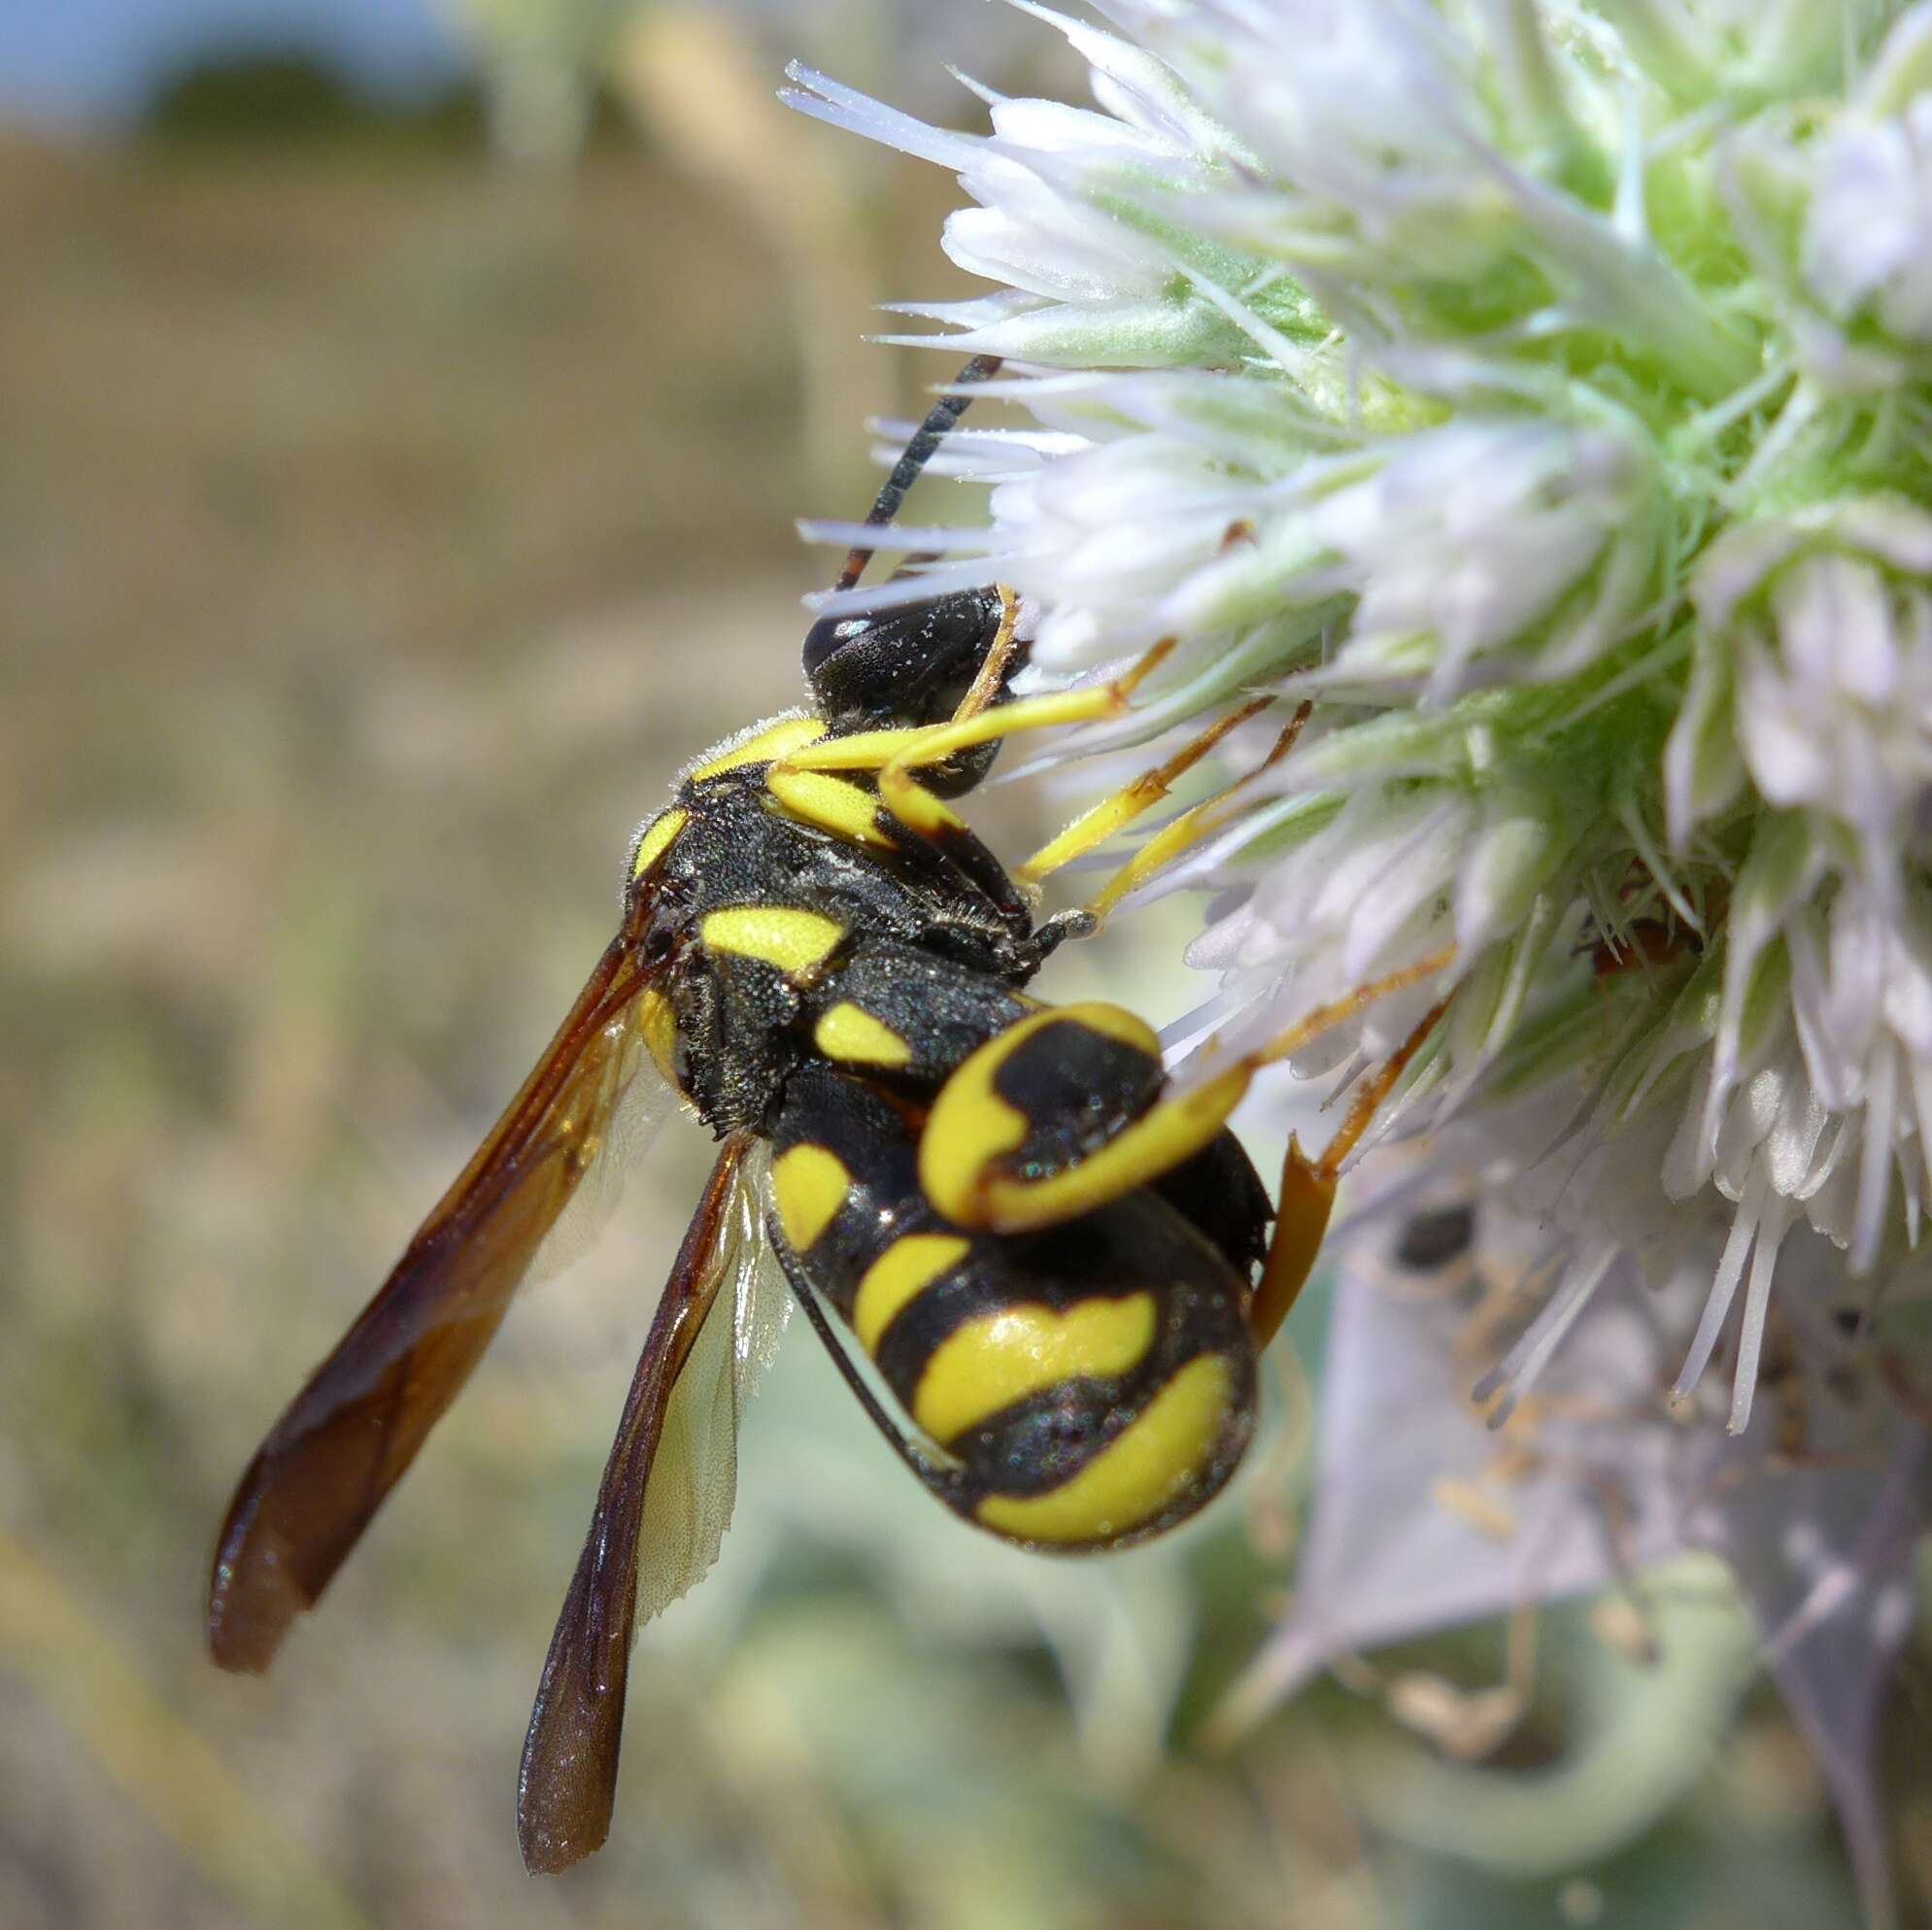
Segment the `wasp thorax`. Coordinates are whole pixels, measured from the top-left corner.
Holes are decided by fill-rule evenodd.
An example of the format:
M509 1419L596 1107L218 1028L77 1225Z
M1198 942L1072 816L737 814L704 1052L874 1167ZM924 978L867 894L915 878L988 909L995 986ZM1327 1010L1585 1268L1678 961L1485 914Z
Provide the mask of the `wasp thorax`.
M803 666L821 713L835 730L933 724L951 716L971 686L1000 633L1003 603L998 590L988 586L859 616L821 619L807 631L802 650Z

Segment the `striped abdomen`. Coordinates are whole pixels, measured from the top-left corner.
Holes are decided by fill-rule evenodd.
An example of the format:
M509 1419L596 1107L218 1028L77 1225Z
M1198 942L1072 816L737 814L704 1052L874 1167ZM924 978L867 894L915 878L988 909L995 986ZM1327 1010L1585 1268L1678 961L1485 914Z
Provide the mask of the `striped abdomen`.
M1230 1260L1161 1192L1142 1188L1054 1228L1022 1236L965 1233L938 1215L919 1186L915 1129L899 1106L864 1080L814 1064L791 1080L773 1135L775 1212L790 1266L845 1320L908 1417L944 1457L921 1474L962 1514L1008 1540L1065 1549L1108 1547L1154 1533L1192 1513L1226 1482L1253 1429L1255 1357L1244 1310L1246 1284Z

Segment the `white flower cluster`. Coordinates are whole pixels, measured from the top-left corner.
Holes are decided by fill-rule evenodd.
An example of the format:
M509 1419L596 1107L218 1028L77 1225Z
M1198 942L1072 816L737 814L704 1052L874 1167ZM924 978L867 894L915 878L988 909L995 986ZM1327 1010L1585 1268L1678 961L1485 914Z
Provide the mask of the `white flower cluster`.
M1355 988L1453 948L1440 975L1360 1014L1342 1044L1367 1066L1447 992L1454 999L1391 1108L1407 1125L1486 1132L1570 1265L1505 1374L1519 1395L1620 1253L1668 1270L1718 1215L1726 1228L1682 1388L1723 1348L1735 1363L1734 1429L1746 1425L1781 1244L1802 1222L1842 1250L1847 1304L1869 1318L1915 1265L1932 1181L1932 8L1864 0L1101 0L1113 33L1027 5L1089 64L1094 107L987 96L988 132L935 131L818 75L795 72L803 110L952 169L972 202L945 229L952 259L999 286L975 301L904 307L941 332L898 337L1008 359L999 390L1032 411L1034 428L963 430L953 461L990 490L987 527L915 532L941 557L914 586L1000 577L1038 602L1037 672L1085 674L1174 639L1132 731L1179 730L1261 689L1314 703L1306 731L1148 892L1211 883L1223 893L1192 962L1223 973L1221 1044L1248 1047Z

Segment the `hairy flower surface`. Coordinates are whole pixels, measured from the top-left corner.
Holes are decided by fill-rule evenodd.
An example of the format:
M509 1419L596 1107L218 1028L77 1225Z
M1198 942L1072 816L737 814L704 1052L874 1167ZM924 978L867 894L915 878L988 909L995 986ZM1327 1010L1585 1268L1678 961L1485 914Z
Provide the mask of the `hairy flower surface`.
M1170 831L1124 902L1193 888L1215 893L1189 959L1221 986L1174 1033L1221 1065L1339 1003L1346 1017L1294 1062L1347 1084L1441 1007L1373 1135L1412 1137L1427 1170L1467 1172L1528 1232L1510 1317L1446 1357L1438 1405L1354 1396L1384 1418L1329 1454L1300 1608L1256 1680L1275 1692L1339 1648L1606 1580L1606 1541L1575 1497L1624 1483L1630 1562L1703 1546L1738 1574L1847 1811L1870 1899L1882 1892L1864 1762L1914 1534L1926 1525L1927 1206L1932 1201L1932 0L1097 0L1113 32L1018 1L1088 63L1093 106L991 96L982 133L942 132L800 69L796 106L952 170L971 202L947 223L947 254L996 288L967 302L898 305L935 330L888 338L1005 358L991 389L1032 413L1030 426L964 428L944 462L986 492L985 524L904 532L931 559L888 587L828 598L837 608L998 577L1038 609L1031 674L1047 683L1109 673L1168 643L1133 712L1052 753L1168 752L1261 692L1277 704L1222 744L1226 784ZM1466 1564L1395 1495L1434 1456L1473 1381L1492 1425L1537 1416L1544 1372L1602 1397L1539 1461L1538 1518L1509 1564ZM1795 1453L1769 1386L1839 1389L1856 1372L1855 1483L1765 1479ZM1835 1580L1799 1586L1807 1547ZM1847 1545L1869 1515L1883 1557Z
M1809 1298L1774 1328L1772 1452L1675 1413L1664 1390L1697 1315L1723 1229L1712 1221L1660 1284L1609 1245L1596 1250L1593 1314L1500 1432L1469 1397L1468 1362L1509 1316L1512 1278L1536 1274L1542 1229L1469 1202L1480 1174L1439 1157L1396 1187L1401 1212L1368 1211L1350 1236L1328 1323L1314 1504L1291 1609L1235 1690L1222 1720L1238 1724L1328 1665L1394 1641L1571 1596L1608 1591L1598 1619L1632 1651L1596 1659L1613 1684L1563 1772L1491 1773L1506 1790L1451 1792L1418 1770L1409 1794L1381 1765L1374 1803L1385 1827L1430 1842L1431 1819L1453 1813L1467 1838L1488 1806L1509 1816L1509 1856L1555 1874L1604 1856L1669 1809L1700 1774L1745 1681L1752 1634L1834 1796L1873 1924L1888 1921L1884 1819L1873 1754L1896 1659L1913 1629L1913 1548L1932 1518L1932 1446L1924 1423L1902 1411L1848 1336L1814 1318ZM1373 1676L1390 1710L1437 1742L1492 1746L1524 1712L1530 1684L1518 1681L1418 1702L1407 1676ZM1664 1566L1695 1550L1721 1558L1734 1575L1751 1632L1734 1640L1712 1594ZM1804 1231L1793 1236L1788 1271L1827 1297L1838 1261L1829 1240ZM1471 1250L1440 1257L1440 1228L1453 1215L1479 1236ZM1482 1845L1467 1840L1439 1846L1475 1857ZM1541 1843L1521 1841L1534 1814Z
M1216 1050L1254 1048L1315 1009L1446 952L1437 976L1363 1010L1303 1065L1373 1064L1445 992L1454 998L1391 1110L1410 1126L1535 1117L1534 1137L1496 1128L1523 1195L1580 1254L1546 1317L1574 1323L1610 1249L1671 1267L1713 1205L1730 1223L1678 1382L1686 1396L1713 1357L1731 1364L1733 1428L1746 1426L1784 1237L1807 1225L1845 1255L1830 1292L1899 1344L1932 1169L1932 5L1475 5L1474 0L1108 0L1115 33L1030 7L1089 63L1094 107L987 96L986 132L944 132L802 71L798 107L952 169L972 201L947 223L947 253L998 289L969 302L907 307L941 332L902 338L1008 358L1002 389L1037 426L963 431L952 466L987 486L987 525L917 532L939 559L896 591L999 576L1037 603L1036 674L1085 674L1175 640L1139 711L1074 747L1112 747L1188 728L1259 689L1313 707L1294 751L1249 775L1138 896L1211 885L1217 909L1190 959L1221 975ZM1504 1376L1519 1396L1552 1350L1532 1342Z

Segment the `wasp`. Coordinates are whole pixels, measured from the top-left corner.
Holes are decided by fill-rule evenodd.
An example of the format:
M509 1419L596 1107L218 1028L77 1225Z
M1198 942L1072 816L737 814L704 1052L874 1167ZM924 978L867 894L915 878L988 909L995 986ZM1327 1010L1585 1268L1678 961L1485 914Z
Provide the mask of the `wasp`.
M1329 1013L1176 1094L1150 1028L1113 1004L1043 1005L1025 989L1057 944L1098 923L1087 909L1034 923L1025 887L1143 810L1262 699L1251 700L1010 874L952 808L1017 731L1120 715L1162 650L1107 684L1016 698L1010 683L1027 659L1017 597L994 585L816 621L802 645L809 703L728 739L689 766L628 851L619 929L535 1068L348 1332L288 1406L243 1475L217 1543L207 1610L212 1653L222 1668L258 1673L329 1581L479 1362L544 1242L612 1146L627 1100L665 1080L722 1146L651 1322L541 1679L520 1771L518 1828L527 1868L555 1872L600 1845L610 1826L632 1632L711 1566L732 1507L739 1401L783 1318L767 1254L894 1454L939 1502L981 1530L1042 1551L1117 1549L1191 1516L1228 1481L1254 1432L1258 1354L1306 1275L1325 1227L1343 1137L1366 1121L1365 1096L1321 1162L1292 1146L1277 1211L1226 1121L1259 1066L1295 1048ZM969 363L903 451L866 521L883 526L996 360ZM1199 805L1155 840L1166 853L1216 820ZM837 588L855 586L873 552L849 555ZM1373 1085L1386 1092L1435 1014Z

